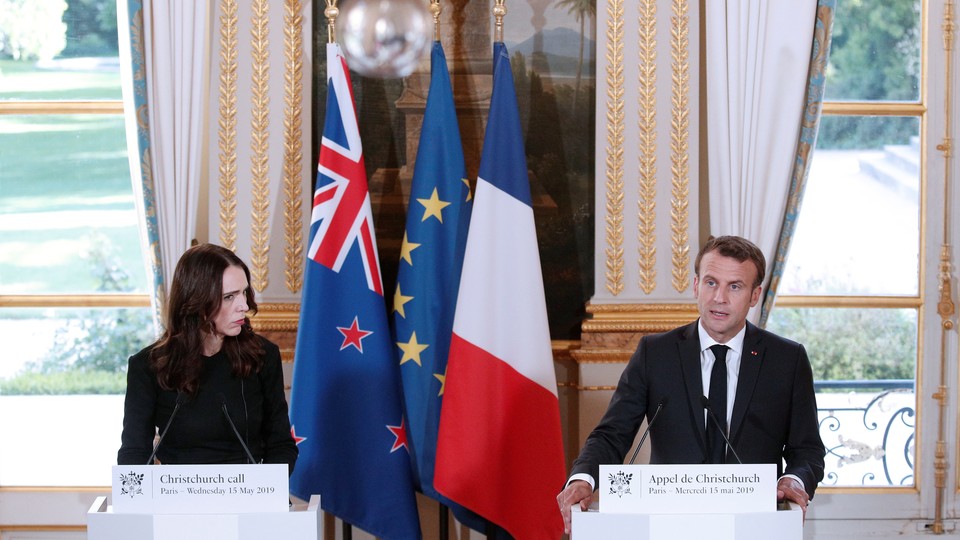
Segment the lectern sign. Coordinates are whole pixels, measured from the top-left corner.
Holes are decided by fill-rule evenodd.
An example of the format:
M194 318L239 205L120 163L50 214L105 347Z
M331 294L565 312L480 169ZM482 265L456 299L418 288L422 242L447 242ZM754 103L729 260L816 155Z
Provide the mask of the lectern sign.
M284 464L259 464L255 465L171 465L113 466L112 499L114 513L138 513L169 514L178 513L201 514L206 513L287 512L289 507L288 467Z
M763 512L776 511L776 466L772 464L751 464L747 465L600 465L599 507L600 513L630 513L653 514Z

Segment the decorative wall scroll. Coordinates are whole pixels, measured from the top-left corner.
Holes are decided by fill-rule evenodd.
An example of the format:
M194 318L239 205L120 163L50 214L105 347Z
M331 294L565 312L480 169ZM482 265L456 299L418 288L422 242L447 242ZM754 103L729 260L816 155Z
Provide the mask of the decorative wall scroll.
M614 297L623 291L623 209L624 187L623 179L624 167L623 147L624 139L624 108L623 41L624 37L623 18L624 13L623 0L612 0L607 7L606 79L607 83L606 102L606 144L605 151L606 175L606 210L605 214L606 246L604 252L606 256L606 288Z
M595 303L611 302L686 301L691 285L691 244L696 243L697 203L699 177L699 33L690 29L698 28L699 10L690 0L642 0L625 12L623 0L601 0L598 4L598 28L603 29L596 49L605 53L599 60L598 72L606 76L599 82L596 115L598 122L596 155L598 176L605 178L604 189L597 192L596 225L602 226L604 249L597 252ZM624 253L636 253L636 263L624 265ZM623 213L624 204L636 204L636 215ZM636 235L624 236L623 231L635 227ZM658 163L669 160L669 167L658 167ZM667 257L657 257L658 251L671 254ZM656 279L669 274L670 281ZM657 77L667 71L669 78Z
M219 117L218 128L219 198L219 243L230 250L236 250L237 209L237 109L238 5L237 0L222 0L220 4L219 33L220 37L218 91Z
M278 300L289 303L302 289L306 206L305 191L310 189L310 178L305 172L304 145L309 145L309 129L304 129L304 123L309 121L309 91L304 82L310 32L308 16L312 0L285 0L281 3L264 0L218 0L212 33L214 37L211 66L211 99L215 108L211 128L210 212L209 236L221 244L235 251L249 264L252 285L263 301ZM283 241L283 258L271 263L269 250L278 248ZM285 280L270 286L270 272L283 272ZM271 6L283 11L271 17ZM270 40L271 33L282 36L282 40ZM282 121L282 129L270 128ZM283 74L271 79L271 72ZM240 77L248 82L239 85ZM240 12L249 16L240 19Z
M639 276L638 285L645 294L652 293L656 285L656 191L657 181L656 130L657 126L656 113L657 100L656 95L657 67L656 49L657 41L656 21L657 5L656 0L643 0L639 5L639 23L638 42L639 70L637 91L638 97L639 162L638 195L638 258Z
M251 54L250 59L252 70L250 91L251 107L251 133L250 150L252 198L251 205L251 255L250 266L252 287L256 290L263 291L268 287L270 234L269 223L270 214L269 207L269 176L270 120L269 116L270 94L269 78L270 64L269 35L269 0L255 0L252 4Z
M303 225L302 186L304 179L302 168L303 149L302 110L303 74L303 21L301 0L285 0L284 15L284 150L283 167L284 247L285 285L290 292L297 293L302 287L304 263L303 258Z
M689 8L687 0L674 0L672 7L671 47L672 87L671 102L672 106L671 125L671 217L672 286L678 292L685 292L689 286L689 240L688 229L689 225L690 169L690 99Z

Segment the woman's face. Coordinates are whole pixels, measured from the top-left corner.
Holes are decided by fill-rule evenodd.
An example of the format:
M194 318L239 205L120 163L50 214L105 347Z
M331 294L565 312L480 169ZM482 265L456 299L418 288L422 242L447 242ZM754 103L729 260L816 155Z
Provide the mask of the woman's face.
M245 273L242 268L235 266L230 266L224 272L222 280L222 291L221 306L214 318L215 335L207 337L205 341L205 353L209 354L218 352L224 336L237 336L241 332L248 309L246 294L248 284Z

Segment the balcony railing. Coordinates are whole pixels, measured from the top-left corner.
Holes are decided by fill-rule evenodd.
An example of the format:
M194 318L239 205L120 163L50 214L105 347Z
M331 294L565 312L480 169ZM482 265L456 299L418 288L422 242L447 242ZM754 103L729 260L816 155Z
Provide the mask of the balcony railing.
M884 380L858 381L816 381L815 386L817 397L820 433L826 448L826 470L822 486L913 486L914 472L916 398L914 380Z

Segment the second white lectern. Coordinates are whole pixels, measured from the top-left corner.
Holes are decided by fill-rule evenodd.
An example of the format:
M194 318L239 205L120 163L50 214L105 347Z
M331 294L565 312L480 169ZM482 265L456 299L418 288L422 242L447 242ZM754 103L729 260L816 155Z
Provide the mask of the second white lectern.
M802 511L796 506L781 510L776 509L776 467L772 465L601 465L599 491L600 501L584 513L576 504L572 509L571 540L676 540L680 538L710 538L714 540L767 540L775 535L778 540L802 540Z

